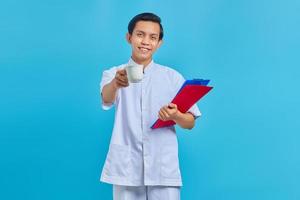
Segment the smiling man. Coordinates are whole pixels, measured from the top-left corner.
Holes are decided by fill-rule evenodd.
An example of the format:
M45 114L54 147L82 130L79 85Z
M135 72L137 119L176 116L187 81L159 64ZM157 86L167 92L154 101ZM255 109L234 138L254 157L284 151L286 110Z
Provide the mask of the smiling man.
M134 17L129 23L126 38L127 42L131 45L132 49L131 57L127 63L113 67L103 72L100 88L103 109L107 110L111 108L115 105L115 118L113 131L108 152L101 176L101 181L108 183L113 184L113 196L115 200L176 200L180 199L180 188L182 184L178 155L178 145L177 138L174 126L156 129L151 129L152 124L159 118L164 121L169 120L174 120L181 128L191 129L194 127L195 119L200 116L200 112L197 106L194 104L188 112L182 113L177 109L177 105L170 103L185 80L179 73L172 68L157 64L153 61L152 57L156 50L161 46L164 33L160 18L156 15L152 13L143 13ZM125 66L138 64L143 66L143 79L137 83L129 83Z

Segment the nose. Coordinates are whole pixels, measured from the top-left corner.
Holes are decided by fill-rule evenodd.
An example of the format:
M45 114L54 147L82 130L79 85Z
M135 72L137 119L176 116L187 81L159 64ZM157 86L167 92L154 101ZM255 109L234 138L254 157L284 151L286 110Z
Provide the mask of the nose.
M143 36L142 44L147 45L149 45L149 38L150 37L146 36L144 38Z

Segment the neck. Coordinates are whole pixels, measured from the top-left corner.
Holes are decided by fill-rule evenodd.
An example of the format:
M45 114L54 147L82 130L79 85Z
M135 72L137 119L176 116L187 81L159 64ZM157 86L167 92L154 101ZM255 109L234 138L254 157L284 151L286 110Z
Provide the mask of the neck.
M132 56L132 58L131 56L132 60L138 64L143 65L145 70L146 66L147 67L150 62L151 64L152 58L148 59L149 60L144 60L142 61L137 59Z

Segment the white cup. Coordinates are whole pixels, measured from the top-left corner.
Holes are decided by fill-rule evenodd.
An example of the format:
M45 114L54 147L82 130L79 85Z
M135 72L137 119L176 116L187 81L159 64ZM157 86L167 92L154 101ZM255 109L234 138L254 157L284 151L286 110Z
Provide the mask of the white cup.
M136 83L142 80L143 76L143 65L135 64L130 64L125 67L125 69L127 74L128 80L131 83Z

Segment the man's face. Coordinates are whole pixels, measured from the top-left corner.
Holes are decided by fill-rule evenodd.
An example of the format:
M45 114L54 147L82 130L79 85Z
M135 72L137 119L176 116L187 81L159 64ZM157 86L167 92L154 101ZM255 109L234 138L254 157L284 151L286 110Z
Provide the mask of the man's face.
M159 41L160 28L159 24L154 22L148 21L140 21L136 23L136 24L132 34L127 33L126 37L128 42L131 44L132 48L132 56L135 61L140 63L143 64L147 64L152 60L152 56L157 49L161 45L162 41L160 39Z

